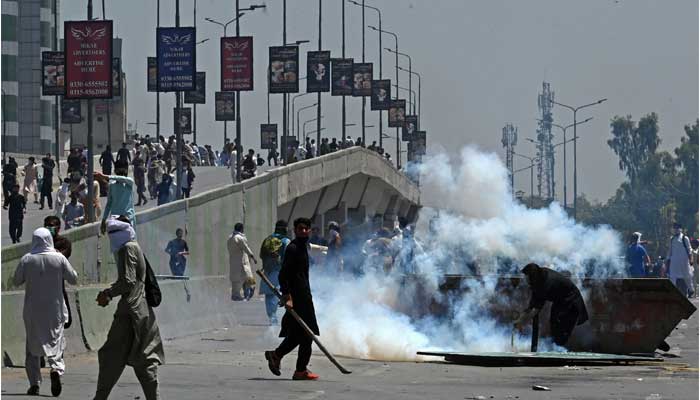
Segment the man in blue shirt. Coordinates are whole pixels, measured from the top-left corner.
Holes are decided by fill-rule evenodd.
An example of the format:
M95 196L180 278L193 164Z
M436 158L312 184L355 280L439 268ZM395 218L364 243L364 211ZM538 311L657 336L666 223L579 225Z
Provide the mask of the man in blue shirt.
M174 276L183 276L186 268L186 256L189 255L188 243L183 238L183 231L181 228L177 228L176 233L176 238L168 242L165 252L170 255L170 259L169 263L171 272Z
M261 245L260 256L263 266L263 270L272 283L279 289L279 274L287 245L291 242L288 236L288 225L286 220L277 220L274 233L266 238ZM260 291L265 297L266 312L271 324L275 325L278 321L277 316L277 310L279 301L273 291L265 285L261 285Z
M626 255L626 260L630 277L635 278L641 278L646 276L646 272L645 265L652 264L646 250L641 243L641 233L635 231L630 238L630 240Z
M106 231L106 221L112 215L123 215L127 216L131 223L132 228L135 226L135 213L133 199L133 194L134 180L127 176L128 172L128 164L125 168L121 166L115 168L116 175L105 175L95 171L94 176L96 180L109 183L108 196L107 202L102 217L101 231L104 235Z

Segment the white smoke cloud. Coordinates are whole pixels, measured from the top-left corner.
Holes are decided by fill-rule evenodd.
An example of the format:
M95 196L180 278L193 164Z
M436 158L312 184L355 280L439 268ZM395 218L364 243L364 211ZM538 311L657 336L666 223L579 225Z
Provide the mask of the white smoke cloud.
M424 250L416 252L416 277L407 282L397 266L388 277L382 273L371 273L354 279L315 271L311 277L322 340L334 353L366 359L385 360L422 360L415 353L420 350L444 350L468 352L511 351L511 324L493 317L488 311L494 301L507 303L512 300L494 297L497 273L518 274L521 267L530 261L568 272L574 276L591 275L600 277L625 275L620 258L622 246L619 235L609 227L588 227L578 224L556 203L545 209L531 210L512 199L507 171L497 156L468 147L462 150L460 159L454 164L445 153L427 158L419 168L421 172L422 192L440 200L439 208L423 209L419 218L424 223L430 219L431 228L416 235ZM460 296L447 297L438 290L445 273L467 274L474 273L476 268L483 279L466 281L468 291ZM431 298L449 306L446 315L435 316L422 312ZM529 337L516 336L514 340L515 349L522 352L529 350ZM525 304L512 304L513 312L523 311ZM540 349L555 349L551 343L541 341ZM345 257L358 257L356 253Z

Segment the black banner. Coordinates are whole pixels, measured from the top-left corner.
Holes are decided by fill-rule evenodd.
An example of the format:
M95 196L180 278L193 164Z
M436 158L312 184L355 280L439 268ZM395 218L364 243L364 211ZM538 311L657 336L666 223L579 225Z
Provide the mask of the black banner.
M235 92L215 92L215 121L235 121Z
M389 110L388 123L388 127L402 128L405 120L405 116L406 100L392 100Z
M43 73L42 86L42 95L65 95L65 60L63 52L44 51L42 54L42 69Z
M391 81L387 79L383 80L372 80L371 83L372 92L370 104L371 106L371 110L387 110L390 108L391 100L390 94L391 92Z
M76 124L81 123L82 119L81 114L81 100L70 100L64 98L61 102L61 123L66 124Z
M402 138L401 136L402 141L409 141L413 140L414 135L418 128L418 115L406 115L404 121L402 132Z
M269 93L295 93L299 92L299 78L298 74L299 70L299 50L298 46L278 46L269 48Z
M330 92L330 51L315 51L307 53L307 87L306 92Z
M359 97L371 96L372 70L372 63L355 63L353 66L353 85L352 96Z
M260 124L261 134L261 149L277 149L277 124Z
M196 77L196 90L192 91L188 91L184 92L184 104L206 104L206 86L206 72L197 72Z
M113 96L117 97L121 96L121 65L120 58L113 58L112 68L112 72Z
M331 59L331 81L332 79L331 92L331 96L339 96L352 95L352 83L353 59Z
M147 57L147 92L157 92L157 57Z
M414 135L413 146L414 153L418 156L422 156L426 154L426 148L427 144L426 139L426 131L416 131Z
M174 108L174 134L176 134L178 127L182 135L187 135L192 134L192 121L191 108Z

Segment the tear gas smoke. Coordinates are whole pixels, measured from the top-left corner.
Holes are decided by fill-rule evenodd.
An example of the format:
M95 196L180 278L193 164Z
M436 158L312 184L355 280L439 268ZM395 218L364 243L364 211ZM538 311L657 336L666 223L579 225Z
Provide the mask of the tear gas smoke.
M451 164L448 155L442 154L427 158L419 168L422 173L422 191L440 199L439 209L423 209L418 220L430 219L430 231L417 234L414 255L416 278L407 282L399 265L388 275L365 266L365 275L353 278L349 273L338 280L337 272L316 268L312 274L312 285L321 334L325 344L337 354L366 359L385 360L422 360L415 353L420 350L437 350L471 352L511 351L511 323L499 321L487 312L492 302L511 303L512 299L494 297L497 274L518 274L521 267L530 261L569 272L574 276L619 276L625 274L620 258L622 246L619 235L609 227L588 227L575 223L556 202L546 209L530 209L512 199L507 171L496 155L484 153L472 148L464 148L459 163ZM447 299L438 289L445 273L475 274L483 275L483 279L470 281L467 293ZM447 314L443 317L419 315L411 311L424 305L426 295L450 306ZM515 346L518 351L529 351L529 337L517 336ZM545 342L541 340L540 349L563 350ZM524 310L525 304L509 304L515 313ZM360 256L355 252L343 255L346 259ZM417 291L419 281L421 293Z

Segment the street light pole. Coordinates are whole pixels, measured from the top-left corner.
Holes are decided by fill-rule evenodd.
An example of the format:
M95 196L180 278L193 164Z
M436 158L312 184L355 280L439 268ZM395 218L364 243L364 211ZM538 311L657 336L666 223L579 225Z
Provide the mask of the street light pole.
M281 150L283 165L287 165L287 152L288 144L286 143L288 134L287 131L288 130L287 123L287 94L283 93L282 104L283 102L282 118L283 126L282 133L283 137L281 142L283 147ZM287 0L283 0L283 33L282 44L286 44L287 42L286 24L287 4Z
M295 124L294 126L295 116L295 100L300 97L310 94L309 92L305 92L294 96L292 97L291 106L291 114L292 136L297 136L298 139L299 132L298 127L295 131ZM298 124L298 117L297 119L297 126Z
M534 166L537 161L537 157L531 157L520 154L513 152L513 154L524 158L530 160L530 167L523 168L513 171L513 177L518 172L528 169L530 169L530 188L531 186L530 195L530 206L532 206L534 197Z
M322 108L321 104L322 100L320 90L317 94L317 142L316 144L317 154L313 154L314 157L320 154L321 134L321 116ZM318 20L318 51L320 52L322 49L322 0L318 0L318 13L319 11Z
M410 56L408 54L399 52L397 49L396 53L403 56L407 58L409 62L409 67L408 71L409 75L409 91L412 91L412 74L413 76L412 69L412 60ZM394 52L394 50L389 49L391 48L386 48L386 50L390 52ZM413 114L417 113L416 112L415 108L415 104L414 102ZM402 68L398 67L396 67L400 69Z
M160 100L159 102L160 95L160 91L156 91L156 140L159 141L160 139ZM160 27L160 0L157 0L157 27Z
M300 140L301 138L300 136L301 132L299 129L299 123L300 113L303 111L317 106L316 102L314 104L304 107L300 108L297 112L296 121L297 126L296 129L297 140Z
M366 141L366 131L365 127L366 123L365 124L366 118L366 97L362 95L362 110L361 114L362 134L362 144L365 145ZM362 63L365 63L365 4L365 0L362 0Z
M341 134L341 138L340 143L342 143L346 136L346 97L344 94L342 97L342 103ZM342 33L341 38L342 36L342 57L344 60L346 56L345 51L345 0L340 0L342 5L342 22L341 27Z
M552 103L568 109L573 112L573 116L574 138L578 138L576 130L577 123L576 120L577 111L581 110L581 109L600 104L606 101L607 99L606 97L595 102L576 107L560 103L553 100L552 99ZM577 214L577 148L577 139L574 142L574 194L573 205L574 203L573 216L575 221Z
M94 207L94 190L93 186L94 174L93 134L93 123L92 100L88 98L87 103L88 110L87 111L88 124L87 128L88 130L87 135L88 161L87 182L88 195L87 208L86 212L88 221L92 222L95 220ZM87 19L92 21L93 9L92 0L88 0L87 11Z
M54 101L55 101L54 108L54 116L55 138L55 156L58 176L60 176L60 140L59 134L60 130L59 123L59 97L60 96L56 95ZM53 51L58 51L58 20L57 16L58 10L57 4L58 0L54 0L53 3L54 30L53 47ZM4 102L3 105L3 122L5 121L4 108ZM3 143L3 148L5 148L5 143Z
M405 87L397 85L391 85L398 89L403 90L409 92L409 101L408 99L409 106L412 106L415 114L415 110L416 100L417 96L415 91Z
M182 143L182 131L179 124L175 124L177 145L176 146L176 199L181 199L182 197L182 159L182 152L183 148ZM175 21L176 27L180 27L180 16L179 9L180 1L176 0L176 8ZM180 112L182 107L180 91L175 91L176 99L176 108L177 112Z
M552 125L562 130L563 134L563 192L563 201L564 209L566 209L568 203L567 202L567 162L566 143L568 142L566 138L566 130L574 126L574 123L566 126L562 126L558 124L552 123ZM593 119L592 117L591 117L581 122L578 122L577 125L583 124Z

